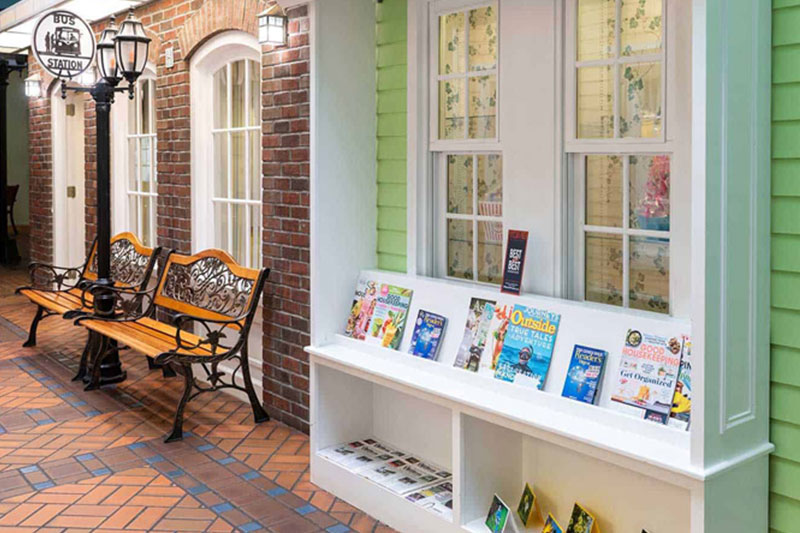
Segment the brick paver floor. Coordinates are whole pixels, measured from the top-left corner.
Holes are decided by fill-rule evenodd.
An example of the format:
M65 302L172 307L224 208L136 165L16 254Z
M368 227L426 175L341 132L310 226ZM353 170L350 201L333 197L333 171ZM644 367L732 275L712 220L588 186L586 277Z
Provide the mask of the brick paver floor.
M393 531L309 482L308 436L273 421L255 426L249 405L222 393L204 394L189 404L185 425L188 435L181 443L163 444L162 437L169 429L182 384L180 378L164 379L159 371L148 371L144 357L134 352L124 352L123 361L129 377L123 384L88 393L72 381L86 332L59 317L47 319L40 326L38 347L26 349L21 346L35 308L23 298L13 295L13 288L26 282L24 272L0 272L0 531L28 532L135 531L267 531L275 533L348 532L389 532Z

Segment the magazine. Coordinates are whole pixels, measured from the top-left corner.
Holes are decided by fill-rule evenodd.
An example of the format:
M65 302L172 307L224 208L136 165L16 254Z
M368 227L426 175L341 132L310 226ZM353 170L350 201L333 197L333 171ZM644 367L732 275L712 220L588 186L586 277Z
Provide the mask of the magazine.
M561 527L553 516L552 514L548 514L548 518L541 533L564 533Z
M495 377L504 381L519 383L539 389L543 388L553 353L561 315L520 305L515 305L511 315L508 329L496 368Z
M345 335L362 341L366 336L373 312L378 292L379 284L362 276L358 280L355 292L355 295L345 330Z
M463 338L458 350L454 366L458 368L468 369L477 372L482 354L486 343L490 323L496 302L477 298L472 298L470 305Z
M607 356L607 351L600 350L579 345L575 345L563 389L562 396L593 405L597 400L600 381Z
M443 340L443 334L447 320L445 317L426 311L420 309L413 334L409 353L427 359L436 360L441 341Z
M441 516L448 521L452 521L453 497L453 491L451 481L446 481L425 489L414 492L406 496L406 499L432 512Z
M612 396L612 400L621 404L642 408L647 412L646 418L666 423L672 408L673 400L681 359L681 343L677 337L668 338L631 329L626 335L625 344L623 348L617 384Z
M318 455L337 463L342 464L346 462L356 455L365 445L363 441L354 441L349 443L332 446L318 452Z
M599 533L599 528L596 523L594 516L578 503L575 503L567 529L567 533Z
M493 376L501 353L508 327L512 306L507 304L498 304L494 306L494 310L490 325L488 338L481 361L479 373Z
M676 388L673 398L673 403L668 424L671 426L683 429L688 430L690 424L691 408L691 341L688 336L684 335L681 338L682 347L681 354L681 361Z
M399 458L391 459L388 462L375 465L360 472L361 476L383 486L387 485L389 481L395 478L407 464L406 462Z
M505 530L509 517L509 507L495 494L493 497L492 502L485 523L489 531L493 533L501 533Z
M393 349L397 349L402 339L403 330L407 317L413 292L412 290L386 284L382 284L377 295L366 339L368 343L376 344Z

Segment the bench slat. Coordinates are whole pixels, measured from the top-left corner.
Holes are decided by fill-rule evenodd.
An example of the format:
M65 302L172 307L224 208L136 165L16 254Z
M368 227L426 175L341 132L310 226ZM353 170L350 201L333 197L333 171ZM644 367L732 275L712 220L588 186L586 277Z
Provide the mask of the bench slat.
M34 303L40 305L50 311L62 314L68 311L77 310L82 308L81 301L81 289L71 289L67 291L59 292L55 292L41 291L33 289L25 289L19 292ZM87 304L92 302L91 295L87 295Z
M155 357L162 353L169 351L175 348L174 336L176 328L170 326L151 319L141 319L135 322L110 322L99 320L85 320L80 323L91 330L115 340L133 349L151 357ZM211 356L210 352L202 348L191 350L185 350L187 354L202 356ZM186 332L183 336L187 342L196 342L200 339L192 334Z

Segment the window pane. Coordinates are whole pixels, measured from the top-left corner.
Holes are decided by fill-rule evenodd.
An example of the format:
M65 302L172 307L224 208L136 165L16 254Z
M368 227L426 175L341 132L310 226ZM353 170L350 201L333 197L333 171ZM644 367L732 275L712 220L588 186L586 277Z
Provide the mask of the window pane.
M215 197L228 197L228 184L227 180L228 174L228 133L213 133L214 141L214 193Z
M495 69L497 65L498 36L497 31L497 6L489 6L477 9L469 11L469 71L477 71Z
M141 192L151 192L152 162L151 153L152 139L149 137L144 137L140 139L141 155L140 162L141 160Z
M612 69L609 65L600 67L591 67L579 68L577 74L577 137L582 138L613 138L613 92Z
M478 280L483 282L499 284L502 280L503 242L503 226L501 222L485 222L478 222L479 235L478 233Z
M650 230L669 231L670 227L670 158L666 155L656 156L630 156L630 198L631 228Z
M128 186L130 191L138 191L137 178L139 167L139 162L138 139L134 138L128 140Z
M245 127L245 121L245 60L240 60L231 64L231 70L232 118L231 127Z
M246 199L246 171L247 159L245 141L246 132L239 132L231 133L231 164L232 179L231 184L232 186L231 197L238 199Z
M152 133L151 114L151 81L146 80L141 83L141 119L142 129L141 133Z
M497 94L497 84L496 75L489 76L473 77L469 78L469 138L473 139L482 138L492 138L496 136Z
M586 233L585 250L585 300L590 301L620 306L623 304L623 245L622 236L598 233Z
M447 162L448 212L456 214L472 214L473 210L473 157L470 155L447 155Z
M620 45L621 55L626 56L646 54L656 54L660 52L662 43L662 0L645 0L631 1L623 1L621 6Z
M650 138L659 136L661 132L661 117L662 113L661 104L661 62L621 65L622 75L620 82L620 135L623 137Z
M669 240L643 237L631 237L630 246L630 307L632 308L664 313L669 313Z
M227 204L216 202L214 204L214 216L215 238L215 247L229 251L230 249L228 245L228 233L229 217Z
M477 167L478 209L478 214L485 216L501 217L503 213L502 159L500 155L477 155Z
M135 234L140 237L138 222L139 204L139 197L136 195L128 195L128 216L129 230Z
M585 216L587 225L613 227L622 227L623 215L623 205L622 176L623 168L622 159L617 156L591 155L586 157L586 197Z
M227 68L223 67L214 75L214 96L213 100L214 108L213 112L214 124L215 129L228 128L228 93Z
M578 0L578 20L577 55L578 61L583 61L601 59L612 57L614 53L615 35L615 25L616 11L615 0Z
M250 138L250 162L251 166L250 177L250 199L261 201L261 193L262 181L261 176L262 172L261 141L261 131L253 131L249 132Z
M246 218L246 211L248 206L240 204L232 204L231 207L232 243L229 251L237 262L245 264L247 261L246 244L248 229Z
M130 135L134 135L138 133L137 129L138 127L137 119L138 101L139 103L140 90L135 90L135 96L133 100L127 99L128 103L128 132Z
M140 237L146 247L151 245L150 239L151 231L151 207L151 197L145 196L142 199L142 207L140 215L142 220L142 229Z
M465 79L439 81L439 139L461 139L465 138Z
M250 98L248 114L248 121L249 125L254 126L260 125L261 80L260 68L260 64L253 61L248 61L250 72L249 78L250 84Z
M473 222L462 220L448 220L447 235L448 276L471 280L473 279Z
M249 266L255 268L260 266L261 244L261 229L260 206L248 206L250 213L250 224L248 236L250 240L250 246L251 254Z
M463 12L445 15L440 17L440 44L439 73L443 75L465 72L465 15Z

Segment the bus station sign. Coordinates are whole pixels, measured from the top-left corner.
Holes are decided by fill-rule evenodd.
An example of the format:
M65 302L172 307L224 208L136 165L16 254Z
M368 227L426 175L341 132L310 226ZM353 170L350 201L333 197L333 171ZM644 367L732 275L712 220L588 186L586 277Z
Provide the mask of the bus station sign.
M91 66L96 50L96 43L93 30L85 20L72 12L60 10L47 13L39 20L34 31L32 46L35 58L44 69L53 76L62 80L75 78Z

